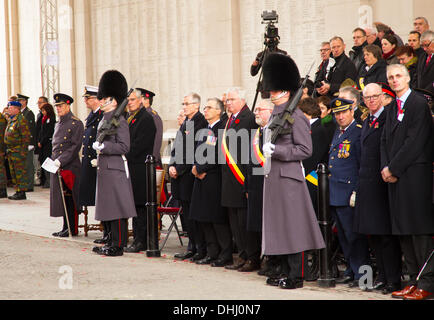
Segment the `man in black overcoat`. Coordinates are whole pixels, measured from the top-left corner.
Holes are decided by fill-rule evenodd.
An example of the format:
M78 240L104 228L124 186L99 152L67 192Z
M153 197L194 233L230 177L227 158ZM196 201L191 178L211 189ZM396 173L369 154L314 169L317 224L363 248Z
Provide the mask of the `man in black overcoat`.
M396 93L396 103L389 106L381 143L381 164L383 180L388 183L389 202L392 227L392 234L399 236L400 242L410 279L406 287L402 290L393 292L391 297L413 300L421 300L434 296L434 272L432 265L426 268L418 280L416 279L424 263L434 248L434 241L432 237L434 233L434 219L432 197L432 182L433 125L431 115L427 101L421 96L409 88L410 76L406 67L402 65L389 65L387 71L388 83Z
M354 231L361 234L370 235L369 243L375 255L378 274L372 289L381 291L386 294L399 290L401 286L401 251L398 237L392 234L392 230L389 207L387 185L382 179L381 174L380 144L387 113L383 97L382 87L374 82L364 87L363 98L369 110L369 117L364 121L361 133L361 152L358 189L356 193L354 225Z
M172 150L169 170L169 174L171 178L171 186L173 198L180 201L189 239L189 243L186 252L175 254L175 258L182 259L182 260L191 258L197 261L206 257L206 244L202 233L196 221L190 218L190 205L195 176L191 172L194 161L194 156L196 148L195 135L201 129L206 128L208 124L202 113L199 111L201 99L197 93L191 93L184 97L182 105L186 118L179 130L181 132L177 136L174 147Z
M434 31L429 30L423 33L421 37L421 46L425 52L419 56L418 61L416 77L416 88L427 90L434 93Z
M206 257L195 262L200 265L209 264L214 267L222 267L233 262L232 256L233 248L232 236L229 224L227 213L221 205L221 169L218 160L220 142L219 137L219 133L224 129L225 123L221 121L220 117L224 110L223 102L217 98L210 98L204 108L204 115L208 123L207 129L200 130L198 139L201 138L196 150L195 163L191 171L195 177L191 202L190 213L191 219L196 220L203 232L206 243L206 249L207 253Z
M255 120L255 116L246 104L245 97L245 92L239 88L233 88L228 90L227 97L227 110L231 115L226 126L227 130L221 146L224 158L226 159L225 163L222 167L222 206L227 208L232 233L238 249L239 259L232 265L224 267L231 270L236 270L242 267L248 261L248 255L246 251L248 241L254 241L254 239L248 239L249 235L247 229L247 201L244 188L244 183L247 172L249 162L250 138L251 130L259 128Z
M130 138L130 150L126 155L131 176L131 181L137 215L133 220L133 234L134 240L132 244L123 251L126 252L136 253L147 249L147 228L146 199L147 190L146 189L146 159L148 155L153 155L153 150L155 137L157 130L153 119L150 113L148 113L142 104L142 93L141 89L135 89L128 98L128 114L127 121L129 126Z

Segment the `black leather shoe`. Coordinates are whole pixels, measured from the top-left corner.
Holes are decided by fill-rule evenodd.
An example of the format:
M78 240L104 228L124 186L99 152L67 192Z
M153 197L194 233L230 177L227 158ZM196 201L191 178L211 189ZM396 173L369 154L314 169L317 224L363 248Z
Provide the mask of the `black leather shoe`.
M191 261L195 262L201 260L205 258L206 256L207 255L203 254L196 253L191 259Z
M110 247L105 248L102 250L102 254L106 256L122 256L123 254L123 248L119 247L110 246Z
M192 251L188 251L184 253L178 253L174 255L174 258L183 260L191 258L195 255Z
M374 282L372 289L375 290L379 290L379 291L383 290L386 286L386 283L385 283L381 281L377 282Z
M56 237L69 237L69 233L67 229L65 230L63 230L59 232L53 233L52 235ZM76 236L78 234L72 234L72 236Z
M238 269L238 272L250 272L255 271L259 269L260 269L260 265L258 261L254 261L249 259L243 266Z
M386 284L384 288L382 289L381 293L385 295L393 293L393 292L401 290L401 283L397 284Z
M283 276L275 278L273 277L267 278L266 283L267 285L274 286L279 286L280 281L284 280L285 279L287 278Z
M213 259L209 256L207 256L204 258L196 261L196 264L201 265L206 265L210 264L216 259Z
M211 263L211 267L225 267L225 266L233 264L233 260L232 259L228 260L218 259L212 262Z
M137 253L141 251L146 251L146 247L140 242L136 242L138 243L134 243L130 246L125 249L124 248L124 252L131 253Z
M27 200L26 195L24 191L18 191L13 195L8 197L9 200Z
M94 247L93 247L92 251L100 255L103 255L104 250L108 249L110 247L108 246L96 246Z
M94 240L94 243L99 244L104 244L108 243L109 239L109 237L107 236L104 237L99 239Z
M298 279L284 278L285 279L281 279L278 285L280 288L285 289L293 289L302 288L303 286L303 281L302 279Z
M240 258L237 262L234 262L234 264L225 266L225 269L230 270L236 270L242 267L246 262L246 260Z
M358 288L359 286L359 280L354 280L350 282L349 281L348 286L350 288Z
M343 277L335 280L336 285L337 284L347 284L353 281L354 279L353 277L349 276L345 276Z

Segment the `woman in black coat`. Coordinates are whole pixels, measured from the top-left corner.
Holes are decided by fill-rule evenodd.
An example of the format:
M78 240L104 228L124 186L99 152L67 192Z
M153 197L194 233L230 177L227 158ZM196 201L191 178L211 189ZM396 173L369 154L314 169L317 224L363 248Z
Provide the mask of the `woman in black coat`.
M370 44L363 48L365 64L361 69L358 79L358 87L363 90L364 87L370 83L379 83L377 82L387 83L387 77L386 72L387 64L383 58L381 48L373 44Z
M42 116L41 127L38 137L38 146L40 149L38 159L42 166L47 157L51 157L52 149L52 138L54 131L56 121L56 117L52 105L48 103L41 107ZM41 176L41 185L45 188L49 188L49 173L42 169L43 173Z

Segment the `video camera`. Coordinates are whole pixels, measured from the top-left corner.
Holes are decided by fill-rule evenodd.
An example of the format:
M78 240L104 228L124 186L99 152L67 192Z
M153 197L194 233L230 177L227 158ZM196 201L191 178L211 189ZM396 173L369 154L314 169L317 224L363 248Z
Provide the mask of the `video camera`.
M273 10L271 11L263 11L262 16L261 14L262 20L262 24L267 24L266 28L265 29L265 35L264 33L265 40L264 45L265 43L266 47L272 51L276 48L279 42L278 28L274 25L278 23L278 16L277 11Z

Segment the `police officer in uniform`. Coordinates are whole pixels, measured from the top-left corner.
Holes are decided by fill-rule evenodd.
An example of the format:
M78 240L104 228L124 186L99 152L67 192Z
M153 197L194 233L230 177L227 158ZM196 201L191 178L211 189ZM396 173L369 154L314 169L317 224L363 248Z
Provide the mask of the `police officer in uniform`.
M36 133L35 115L27 106L29 97L18 93L17 96L18 100L22 105L21 114L27 119L31 135L31 139L28 148L28 152L26 161L27 175L28 182L27 189L29 191L33 191L34 187L34 170L35 172L34 163L34 152L37 138Z
M79 152L81 148L84 129L83 122L71 112L71 105L74 101L72 97L62 93L58 93L54 95L55 107L59 117L59 121L56 124L52 140L52 153L51 158L58 169L57 174L50 173L50 217L63 217L63 227L61 231L53 233L53 236L60 237L69 237L68 225L68 220L73 237L78 234L78 202L80 179L80 173L81 165L79 157ZM58 174L61 175L68 219L65 216L65 209L62 198Z
M161 159L161 151L163 131L163 123L161 118L157 112L152 107L153 103L153 99L156 94L146 89L138 88L136 89L141 91L142 103L148 113L150 113L154 121L156 128L156 132L154 142L153 155L156 161L156 166L162 166Z
M360 135L362 126L356 122L354 118L353 101L341 98L337 98L331 102L332 110L335 116L338 126L332 141L329 151L329 169L330 173L329 177L330 193L330 209L337 226L338 238L346 260L348 265L343 278L337 280L336 283L348 283L351 287L358 286L358 281L362 275L359 272L359 267L368 264L369 257L367 240L366 236L353 232L354 206L354 200L358 179L360 165L361 149Z
M13 196L7 197L11 200L26 200L27 182L27 171L26 160L28 152L28 147L31 139L31 135L28 122L20 111L21 106L20 102L12 101L8 103L8 113L10 117L8 125L5 132L4 141L6 145L8 162L13 184L15 185L16 192Z
M7 196L7 179L5 167L5 153L6 151L4 141L4 135L7 125L7 121L3 114L1 112L0 114L0 199L8 197Z
M87 206L95 206L96 184L97 170L95 165L92 165L92 161L97 159L97 152L92 148L92 144L96 141L97 129L99 124L103 117L103 112L100 107L101 103L97 98L98 87L86 85L83 97L87 108L91 110L86 120L83 138L82 161L80 176L79 201L80 210L87 210ZM107 224L103 223L104 235L102 239L96 239L94 243L106 243L108 240L108 234L109 232Z

